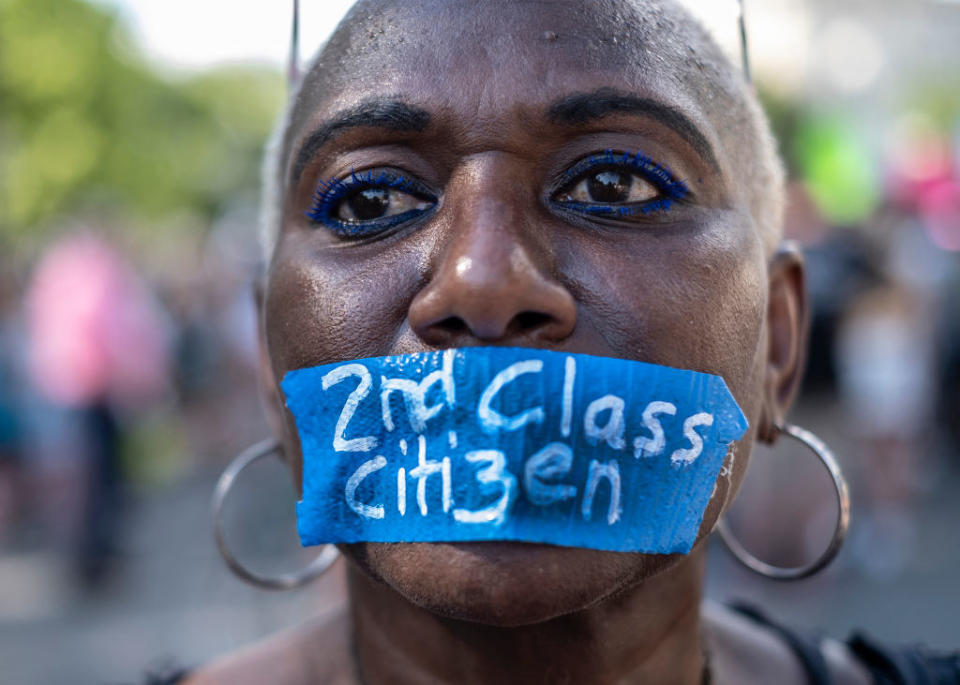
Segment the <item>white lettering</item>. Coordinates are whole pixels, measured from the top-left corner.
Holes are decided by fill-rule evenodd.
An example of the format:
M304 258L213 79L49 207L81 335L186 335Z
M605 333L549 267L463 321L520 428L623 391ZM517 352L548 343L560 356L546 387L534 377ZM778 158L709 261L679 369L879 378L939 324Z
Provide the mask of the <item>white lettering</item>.
M397 474L397 504L398 510L401 516L405 516L406 508L406 472L404 467L399 467Z
M349 394L336 424L333 445L334 451L363 452L372 450L378 443L376 436L367 436L359 438L347 439L344 436L347 426L357 409L361 400L368 394L372 384L371 376L368 370L363 364L353 363L335 368L322 377L322 389L326 390L352 376L360 377L360 382L356 389Z
M584 416L584 428L587 439L594 445L601 441L605 441L614 449L621 450L625 447L624 434L624 408L625 404L623 399L614 395L607 395L589 403ZM601 428L597 426L596 421L597 415L607 410L611 413L605 425Z
M453 367L456 351L451 349L443 352L441 369L432 372L422 379L419 383L410 379L381 377L381 410L384 427L389 431L393 431L395 427L390 404L390 396L393 391L401 391L411 429L419 434L425 430L427 421L439 414L445 404L452 408L455 402L455 383L453 375ZM431 388L438 383L441 385L445 399L432 406L427 406L426 400Z
M393 431L395 427L390 406L390 396L393 391L400 391L407 411L407 416L412 430L419 433L425 429L427 416L427 410L423 402L419 383L412 380L400 378L389 378L381 376L381 408L383 425L389 431Z
M569 472L572 464L573 456L571 448L563 443L555 442L547 445L528 459L524 467L524 485L527 497L532 503L544 506L575 497L577 493L577 487L568 484L551 483L547 481L561 478Z
M443 457L441 464L442 500L442 508L444 513L448 513L452 504L452 486L451 461L449 457Z
M365 504L358 501L356 497L356 491L362 482L368 475L385 467L387 463L386 458L381 455L364 463L351 475L346 484L345 493L347 503L352 510L362 517L376 519L383 519L385 515L383 504L373 505Z
M507 511L513 499L516 487L516 478L505 469L505 455L499 450L477 450L466 453L465 459L472 463L489 463L490 467L477 471L476 478L481 484L500 484L503 490L503 494L495 504L480 510L454 509L453 514L456 521L466 523L492 523L496 525L502 524L506 518Z
M565 360L565 370L562 397L562 407L561 432L563 437L569 437L571 429L572 419L573 394L576 371L576 360L572 357L568 356Z
M451 493L451 472L449 458L443 461L431 460L426 459L426 439L421 434L418 438L418 465L410 470L410 477L417 479L417 500L421 515L425 516L429 513L426 498L426 482L429 476L437 473L441 473L442 485L442 496L444 513L449 510Z
M455 382L453 372L453 366L457 351L456 349L448 349L443 352L441 369L432 372L425 377L422 383L424 391L424 399L430 388L438 382L441 383L447 406L453 408L455 404Z
M645 428L650 431L651 437L638 436L634 440L634 458L657 456L662 452L666 444L665 434L661 424L656 416L662 414L675 415L677 410L674 404L667 402L655 401L649 403L642 414L642 421Z
M592 460L589 466L589 473L582 503L581 512L584 520L590 521L594 498L601 478L606 478L610 484L610 497L607 518L607 524L611 525L620 519L621 511L620 504L621 484L618 460L614 459L606 463L601 463L596 460Z
M540 406L529 409L510 417L505 416L491 407L492 402L503 386L511 382L521 375L529 373L538 373L542 371L543 364L542 360L528 360L514 363L498 373L491 381L481 395L477 411L479 421L482 429L489 434L501 429L508 431L516 430L529 423L541 423L544 418L544 410Z
M673 452L671 456L671 460L674 465L684 465L689 464L696 460L702 452L703 446L703 441L701 437L695 430L698 427L709 427L713 425L714 419L712 414L702 412L689 417L684 421L683 428L684 437L690 442L691 447L686 449L679 449Z

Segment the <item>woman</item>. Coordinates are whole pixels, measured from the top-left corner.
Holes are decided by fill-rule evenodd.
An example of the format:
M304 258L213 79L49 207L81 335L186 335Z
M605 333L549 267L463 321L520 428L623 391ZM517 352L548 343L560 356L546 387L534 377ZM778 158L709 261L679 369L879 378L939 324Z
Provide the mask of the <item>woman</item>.
M263 384L275 433L299 486L303 464L296 424L284 405L279 381L291 370L348 360L474 346L530 347L649 362L722 376L751 427L730 451L690 553L653 555L511 542L352 544L339 547L348 561L349 611L327 623L311 625L197 670L186 683L383 683L470 682L669 683L870 682L862 656L833 641L804 656L777 628L729 609L701 604L705 540L737 492L755 441L774 442L800 381L806 316L802 257L780 238L783 176L768 126L751 90L692 18L669 2L506 2L369 0L354 6L303 79L268 167L267 268L260 300ZM650 169L670 170L667 182Z

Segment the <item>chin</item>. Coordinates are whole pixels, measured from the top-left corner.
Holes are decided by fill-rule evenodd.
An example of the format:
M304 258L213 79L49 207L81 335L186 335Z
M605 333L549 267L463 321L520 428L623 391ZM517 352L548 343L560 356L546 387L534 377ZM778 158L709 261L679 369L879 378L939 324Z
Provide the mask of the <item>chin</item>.
M433 613L449 618L500 627L524 626L543 622L591 607L682 562L684 555L656 555L610 552L589 549L514 542L470 542L466 543L362 543L344 546L342 551L367 575L389 587L407 601Z

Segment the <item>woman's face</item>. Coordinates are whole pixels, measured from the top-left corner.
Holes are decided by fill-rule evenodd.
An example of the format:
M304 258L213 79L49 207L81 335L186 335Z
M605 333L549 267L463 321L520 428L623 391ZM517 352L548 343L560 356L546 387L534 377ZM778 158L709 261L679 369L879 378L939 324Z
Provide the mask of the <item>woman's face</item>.
M607 3L573 4L480 3L449 3L381 12L375 20L361 15L331 41L320 71L309 75L289 135L283 225L267 280L262 311L270 380L274 385L288 370L351 359L475 345L527 346L637 360L722 375L753 427L758 424L768 363L767 258L735 166L732 134L717 129L721 116L698 99L682 64L671 64L658 45L630 38L630 22L601 10ZM503 625L534 622L583 607L685 559L516 543L372 544L349 545L344 550L358 565L415 603L446 615ZM753 428L739 444L732 477L721 477L701 528L706 535L741 476L754 436ZM302 463L292 416L284 414L284 444L298 482Z

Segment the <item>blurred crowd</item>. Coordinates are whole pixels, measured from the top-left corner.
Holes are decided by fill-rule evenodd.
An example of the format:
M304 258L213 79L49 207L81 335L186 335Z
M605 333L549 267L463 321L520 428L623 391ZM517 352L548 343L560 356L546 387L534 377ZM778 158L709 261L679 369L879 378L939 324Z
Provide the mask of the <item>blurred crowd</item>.
M200 241L186 241L162 263L130 248L121 235L89 227L68 231L49 243L29 267L19 270L4 262L0 286L0 552L41 547L54 550L70 567L81 587L93 588L105 580L120 555L124 518L133 493L171 483L206 462L222 463L233 451L260 437L254 371L257 357L256 318L252 285L258 261L252 232L225 219Z
M861 523L858 529L862 570L874 575L895 575L915 552L912 510L916 498L931 488L938 472L960 466L960 253L960 176L957 153L960 141L922 129L907 131L888 152L875 207L855 226L844 230L828 229L808 243L809 289L813 306L811 348L806 387L807 400L827 391L837 397L847 431L859 450L850 456L860 484ZM818 222L816 217L807 217L805 236Z
M260 436L255 370L258 359L253 283L259 263L252 211L219 219L203 237L185 241L163 256L133 248L120 232L86 227L64 232L21 269L4 262L0 282L0 550L42 544L64 554L82 585L102 582L116 558L130 491L165 484L206 463L218 464ZM948 137L925 134L888 158L876 202L856 223L834 224L816 198L816 187L806 180L791 182L787 233L806 247L812 316L807 378L801 403L832 403L858 453L844 455L860 483L856 493L863 516L859 528L865 573L894 576L912 552L912 504L939 469L960 467L960 185L956 147ZM798 554L794 539L767 551L790 558ZM815 517L816 503L809 499L804 516ZM756 546L771 546L760 530Z
M874 174L875 157L867 154L838 154L837 147L847 152L858 137L854 126L836 126L828 136L797 137L794 142L812 149L794 150L793 163L801 167L803 158L846 159L839 167L795 168L790 182L786 234L803 245L807 266L807 287L812 313L806 375L796 412L814 423L808 427L831 438L853 490L854 522L844 559L859 573L876 580L894 581L921 552L915 512L923 497L932 494L944 474L960 471L960 270L960 136L932 129L921 117L892 137ZM795 486L796 466L788 466L767 483L769 495L745 498L757 524L743 531L750 545L782 565L797 565L816 557L824 544L824 534L811 534L798 546L796 530L832 527L835 515L829 487L803 476ZM794 533L785 537L770 534L779 527Z
M284 96L280 69L228 67L172 77L140 57L109 4L69 0L9 0L0 3L0 246L0 628L16 633L26 624L71 635L70 606L33 614L22 606L51 595L51 577L75 600L121 598L99 604L104 615L73 617L79 625L99 625L109 659L119 658L111 643L119 635L152 635L104 618L148 610L138 603L147 584L115 592L131 564L131 543L145 537L143 520L170 522L170 539L143 544L176 565L187 534L211 553L207 561L190 560L191 572L216 566L200 593L191 596L185 582L156 592L162 606L182 604L168 624L184 629L183 648L213 634L193 610L228 583L210 540L205 503L218 473L235 454L267 434L257 383L259 352L253 283L261 266L255 204L261 148ZM953 570L960 561L954 526L960 503L949 491L960 483L960 85L955 72L932 74L891 53L887 78L900 84L897 99L882 92L888 81L875 81L875 89L835 98L823 84L787 96L763 91L791 178L785 232L805 249L811 316L806 379L791 419L820 435L834 448L851 483L854 522L839 561L815 581L838 589L809 614L818 626L844 613L857 597L865 598L843 627L860 621L865 605L900 596L912 612L919 592L940 587L913 623L951 635L960 600ZM777 461L759 448L731 518L747 548L772 564L797 565L819 555L835 519L831 489L809 456L776 445ZM875 16L898 31L906 12L933 11L925 4L889 4ZM180 529L171 510L188 499L162 496L192 481L188 522ZM29 635L8 652L34 667ZM956 43L945 18L939 50L955 55ZM216 625L237 624L246 607L225 595L231 618ZM888 46L925 56L924 47L898 40ZM905 580L919 560L931 559L932 570ZM711 572L724 583L734 576L711 562ZM777 589L798 607L809 599ZM135 516L153 498L151 518ZM960 18L942 3L937 16ZM832 3L809 1L825 15ZM244 639L266 629L255 621ZM912 19L925 28L932 22L919 14Z

